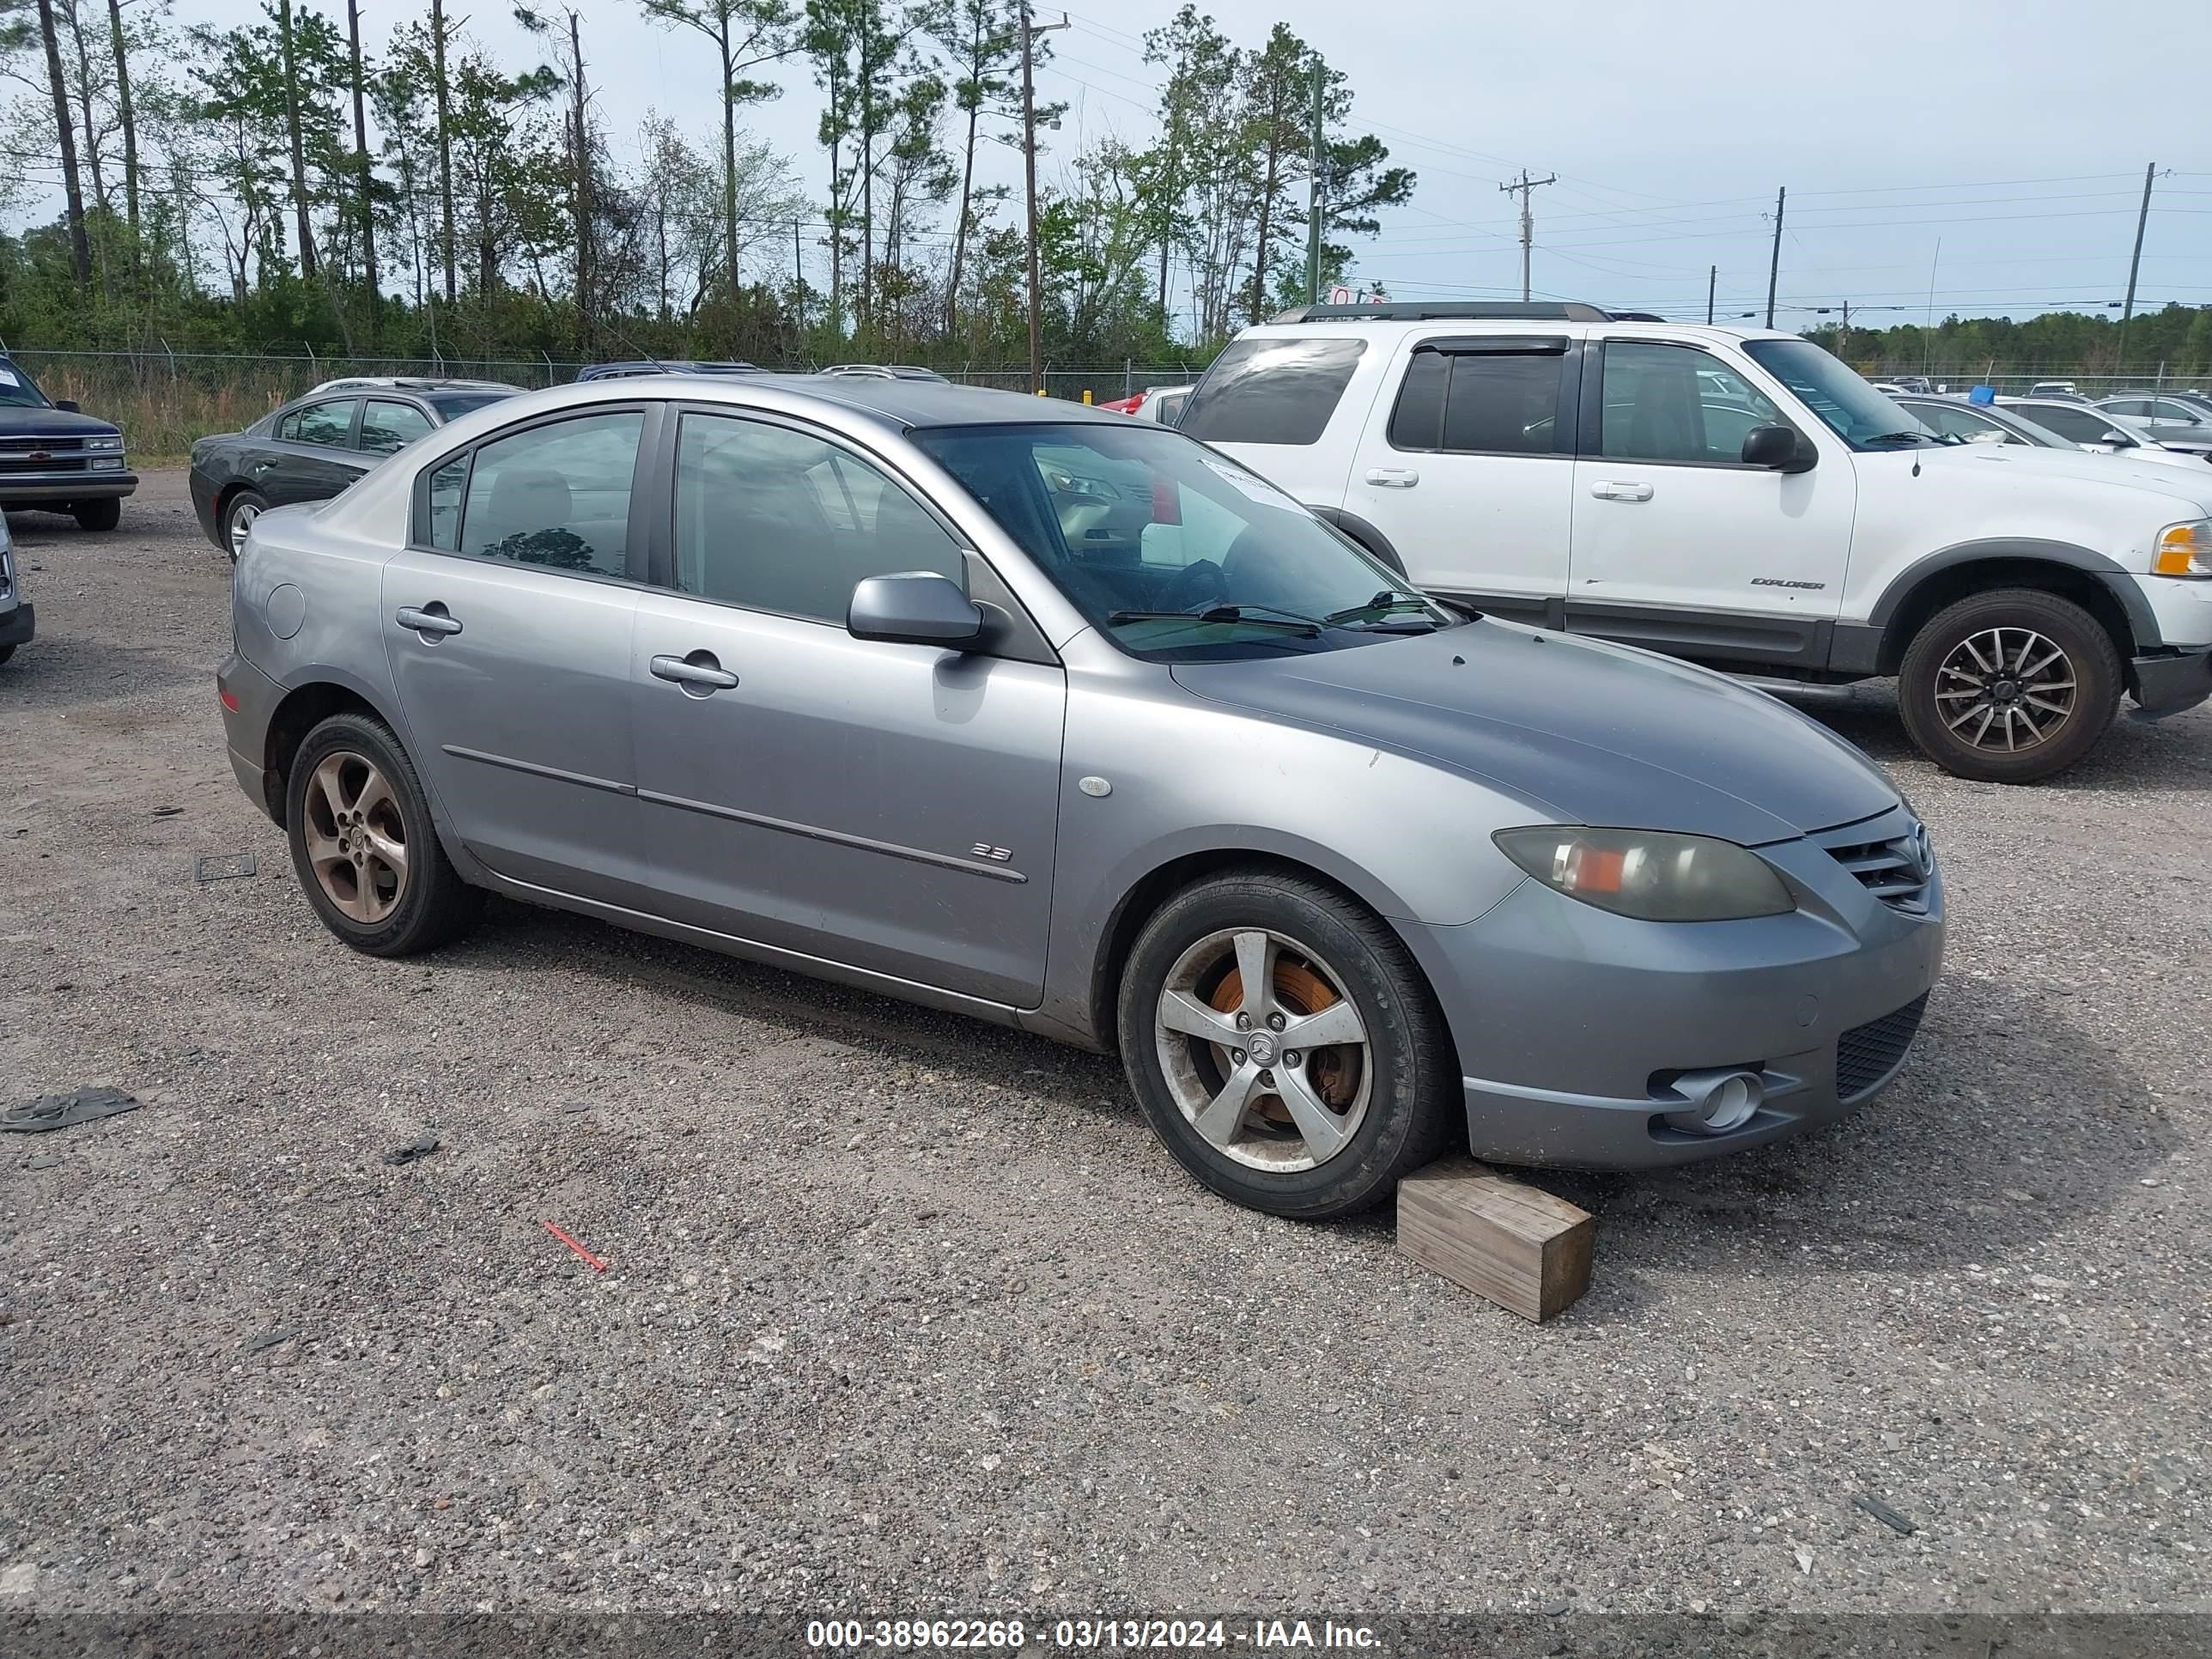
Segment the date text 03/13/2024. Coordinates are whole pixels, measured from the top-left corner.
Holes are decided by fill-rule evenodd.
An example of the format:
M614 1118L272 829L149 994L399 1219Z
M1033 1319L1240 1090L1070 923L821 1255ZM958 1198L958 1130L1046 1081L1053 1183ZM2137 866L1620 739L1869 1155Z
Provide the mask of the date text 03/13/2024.
M1235 1622L1222 1619L1110 1618L1060 1619L1049 1624L1013 1619L907 1618L896 1619L834 1619L809 1621L805 1633L809 1648L834 1650L1009 1650L1034 1645L1079 1650L1203 1650L1236 1648L1257 1651L1310 1650L1369 1650L1380 1645L1376 1634L1366 1626L1328 1619L1255 1618Z

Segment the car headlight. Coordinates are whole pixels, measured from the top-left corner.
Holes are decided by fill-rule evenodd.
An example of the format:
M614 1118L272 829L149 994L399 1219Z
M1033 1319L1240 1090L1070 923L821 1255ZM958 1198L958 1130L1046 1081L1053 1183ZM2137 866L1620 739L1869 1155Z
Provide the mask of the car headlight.
M112 435L104 435L94 436L87 440L84 446L88 450L96 452L121 452L125 447L123 435L118 433Z
M2201 520L2169 526L2160 532L2154 549L2153 572L2160 575L2197 578L2212 577L2212 520Z
M1568 825L1550 825L1500 830L1492 838L1503 853L1528 874L1565 896L1619 915L1656 922L1736 920L1787 913L1797 908L1786 886L1768 863L1735 843L1694 835Z

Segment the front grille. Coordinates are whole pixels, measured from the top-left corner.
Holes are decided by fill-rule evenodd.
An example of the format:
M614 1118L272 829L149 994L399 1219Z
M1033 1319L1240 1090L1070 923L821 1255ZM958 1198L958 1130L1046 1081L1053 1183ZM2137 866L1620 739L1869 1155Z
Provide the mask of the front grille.
M86 471L89 466L86 458L77 455L33 460L24 456L0 453L0 476L35 475Z
M1925 915L1936 862L1926 829L1900 807L1875 818L1814 834L1811 838L1839 862L1862 885L1891 908L1909 915Z
M1895 1012L1844 1032L1838 1042L1836 1071L1838 1096L1847 1103L1872 1093L1895 1073L1907 1054L1924 1014L1929 994L1925 993Z
M76 450L82 447L82 436L76 434L42 436L0 436L0 454L28 453L33 451Z

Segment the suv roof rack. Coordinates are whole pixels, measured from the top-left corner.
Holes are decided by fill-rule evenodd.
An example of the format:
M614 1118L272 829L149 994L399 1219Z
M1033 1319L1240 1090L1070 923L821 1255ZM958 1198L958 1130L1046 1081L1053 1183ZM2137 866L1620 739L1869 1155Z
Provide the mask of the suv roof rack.
M1268 319L1274 324L1286 324L1326 320L1525 320L1599 322L1616 320L1616 314L1583 302L1419 301L1341 305L1319 304L1292 307Z

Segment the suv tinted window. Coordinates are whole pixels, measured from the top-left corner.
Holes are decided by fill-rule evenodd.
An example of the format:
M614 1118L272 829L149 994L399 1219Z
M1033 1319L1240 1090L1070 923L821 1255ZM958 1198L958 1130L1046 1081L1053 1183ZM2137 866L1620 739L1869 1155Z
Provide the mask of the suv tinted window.
M1304 446L1316 442L1328 422L1367 344L1358 339L1252 337L1233 343L1218 358L1188 404L1179 429L1206 441Z
M393 453L433 429L429 418L414 405L394 401L373 399L367 403L360 429L359 447L364 451L383 453Z
M1744 436L1756 426L1788 423L1768 398L1712 356L1688 346L1617 340L1605 344L1599 453L1607 459L1703 464L1740 462Z
M458 549L469 556L614 576L626 574L627 534L632 484L643 420L641 411L630 410L578 417L532 428L479 446L469 470L459 529ZM454 487L450 462L431 481L431 534L435 545L441 537L440 505Z
M2100 406L2118 413L2142 416L2152 412L2151 400L2139 398L2111 399Z
M1389 435L1393 447L1409 450L1488 453L1560 453L1558 407L1565 356L1559 352L1461 352L1422 349L1411 359L1391 420Z
M961 547L905 490L865 461L819 439L757 421L687 412L682 418L677 455L675 586L683 592L750 608L843 625L856 583L868 577L921 569L965 582Z
M348 447L359 399L344 399L309 404L282 418L276 434L280 440L325 447Z
M2098 444L2131 441L2124 433L2115 437L2118 429L2110 416L2087 406L2075 407L2042 404L2027 412L2033 420L2075 443Z

